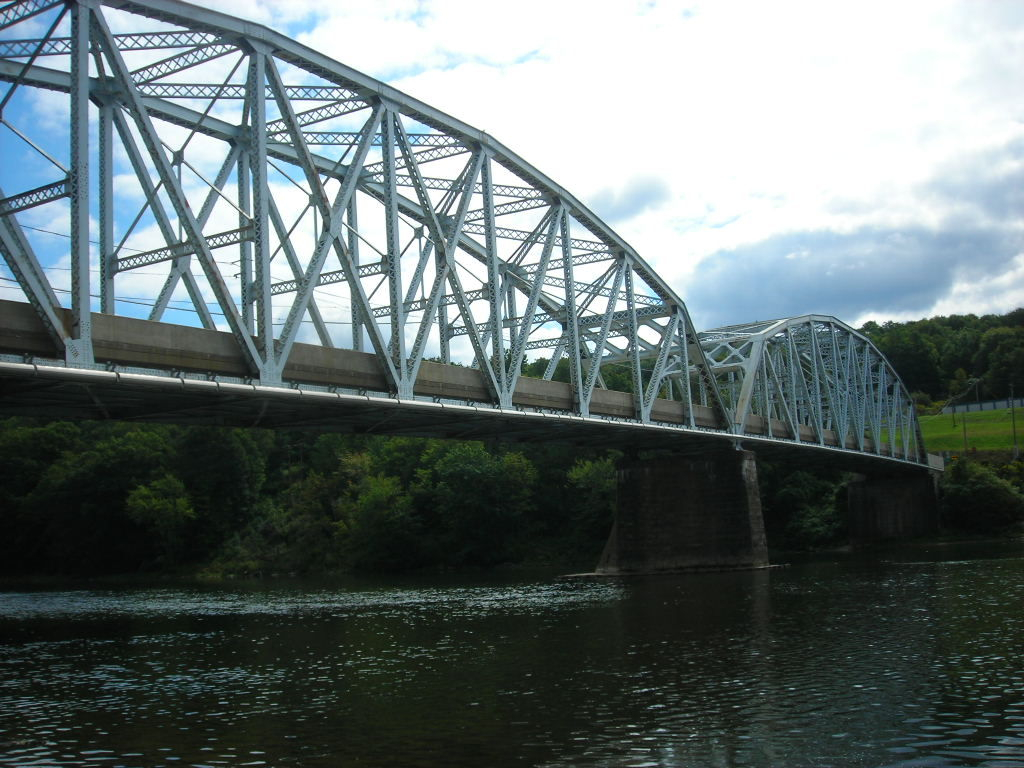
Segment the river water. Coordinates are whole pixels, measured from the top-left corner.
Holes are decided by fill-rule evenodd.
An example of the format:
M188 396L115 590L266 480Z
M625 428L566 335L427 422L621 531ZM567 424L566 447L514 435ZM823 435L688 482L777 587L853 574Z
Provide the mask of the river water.
M606 580L561 579L545 572L378 582L272 582L191 587L54 589L0 592L0 766L1024 766L1024 549L1019 543L1000 547L929 547L798 563L769 571Z

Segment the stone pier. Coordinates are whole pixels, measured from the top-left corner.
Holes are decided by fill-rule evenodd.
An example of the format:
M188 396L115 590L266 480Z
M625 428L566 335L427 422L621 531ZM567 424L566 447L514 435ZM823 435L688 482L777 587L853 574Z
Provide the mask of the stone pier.
M885 476L855 476L847 486L847 519L850 542L857 543L899 538L909 538L936 533L939 527L939 517L936 478L932 472L923 471L912 474Z
M640 460L623 460L618 471L618 496L616 520L596 571L606 575L694 570L724 570L768 567L768 558L754 453L749 451L731 450L698 457L667 456Z

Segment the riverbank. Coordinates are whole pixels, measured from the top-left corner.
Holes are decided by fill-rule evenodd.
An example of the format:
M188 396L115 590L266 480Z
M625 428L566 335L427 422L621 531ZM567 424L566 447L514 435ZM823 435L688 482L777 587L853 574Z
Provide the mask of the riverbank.
M187 574L210 579L270 575L453 570L543 563L588 571L597 560L611 529L617 497L617 452L558 445L505 445L421 439L91 422L33 422L10 418L0 426L0 577L48 574L77 577L111 574ZM848 476L837 470L758 461L758 478L769 546L779 549L823 549L846 540L844 513ZM1019 522L1024 511L1024 463L982 460L981 451L951 464L941 478L944 526L961 533L1000 531Z

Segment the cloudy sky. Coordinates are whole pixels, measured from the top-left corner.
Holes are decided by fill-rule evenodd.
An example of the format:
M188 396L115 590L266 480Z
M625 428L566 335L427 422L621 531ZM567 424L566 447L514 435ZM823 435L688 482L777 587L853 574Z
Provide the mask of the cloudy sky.
M505 4L463 0L203 0L210 7L272 27L348 65L383 80L490 134L574 194L620 233L682 295L698 328L814 312L834 315L856 326L871 319L911 319L938 314L1004 312L1024 305L1024 7L1019 0L835 3L624 0L522 0Z
M214 7L273 27L486 131L583 200L641 253L683 296L698 327L811 312L829 313L857 325L868 319L909 319L937 314L1002 312L1024 305L1024 104L1024 3L996 0L964 2L775 3L535 0L504 4L456 0L341 2L330 0L216 0Z

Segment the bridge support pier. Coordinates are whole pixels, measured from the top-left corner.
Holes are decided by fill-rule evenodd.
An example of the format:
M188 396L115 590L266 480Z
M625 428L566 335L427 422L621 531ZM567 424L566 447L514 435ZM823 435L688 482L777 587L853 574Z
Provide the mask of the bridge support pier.
M936 533L939 527L939 517L936 478L932 472L921 472L911 475L887 476L855 475L847 486L847 521L851 543L862 543L887 539L916 537Z
M735 450L707 455L700 458L672 456L641 460L624 460L618 471L618 503L615 523L596 571L606 575L694 570L761 568L769 565L754 455L751 451Z

